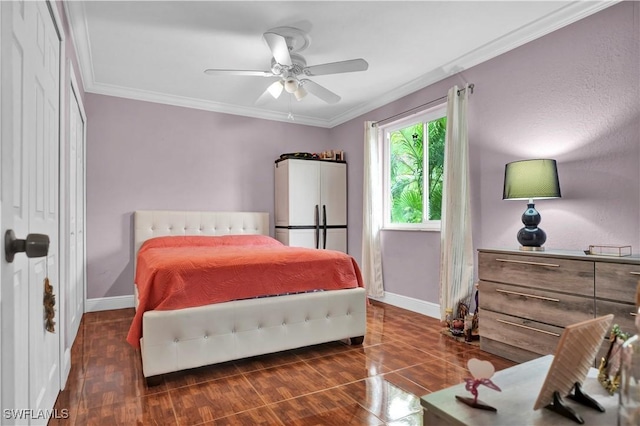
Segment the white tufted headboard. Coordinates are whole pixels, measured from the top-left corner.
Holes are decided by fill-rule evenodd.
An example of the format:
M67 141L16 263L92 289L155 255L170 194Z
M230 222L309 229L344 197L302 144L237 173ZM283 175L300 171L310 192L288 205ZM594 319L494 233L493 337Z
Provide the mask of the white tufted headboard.
M269 235L269 217L267 212L211 212L189 211L150 211L136 211L134 215L134 261L137 260L137 253L144 241L154 237L174 235L211 235L252 234Z

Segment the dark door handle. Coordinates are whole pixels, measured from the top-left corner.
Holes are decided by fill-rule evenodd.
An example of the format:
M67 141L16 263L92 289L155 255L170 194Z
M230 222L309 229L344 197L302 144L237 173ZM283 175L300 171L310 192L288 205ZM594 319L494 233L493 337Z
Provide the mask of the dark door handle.
M320 225L319 222L319 206L315 204L315 248L318 249L319 247L319 243L320 239L319 230Z
M323 205L323 249L326 249L327 231L327 222L326 205Z
M28 234L26 239L16 239L14 231L10 229L5 232L5 258L7 262L12 263L16 253L25 252L28 258L42 257L47 256L50 242L48 235L42 234Z

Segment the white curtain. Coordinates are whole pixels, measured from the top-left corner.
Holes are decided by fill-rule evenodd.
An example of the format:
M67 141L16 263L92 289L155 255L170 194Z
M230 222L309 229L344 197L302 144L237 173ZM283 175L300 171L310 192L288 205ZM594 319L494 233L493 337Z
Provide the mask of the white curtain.
M364 169L363 192L363 225L362 248L362 275L367 291L367 295L373 297L384 297L384 291L381 256L380 231L382 224L382 199L383 195L382 184L381 142L379 136L378 128L373 126L373 122L367 121L364 124Z
M446 141L445 145L441 225L440 301L441 318L444 319L446 308L456 309L458 302L470 303L473 290L473 275L474 261L471 229L469 167L468 156L467 105L470 88L460 91L455 85L448 93Z

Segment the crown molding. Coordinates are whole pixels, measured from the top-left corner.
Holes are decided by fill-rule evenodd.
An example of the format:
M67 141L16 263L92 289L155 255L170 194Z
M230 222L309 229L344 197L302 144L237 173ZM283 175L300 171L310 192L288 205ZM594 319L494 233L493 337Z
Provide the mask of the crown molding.
M227 114L237 115L260 119L285 122L293 124L307 125L317 127L329 127L328 121L298 114L294 114L294 120L288 118L289 113L269 111L253 108L242 107L194 98L184 97L139 89L128 88L119 86L99 83L94 83L89 87L84 89L86 92L135 100L203 110Z
M293 122L287 117L288 113L273 112L260 109L220 103L216 102L112 85L96 82L92 62L91 46L84 2L63 2L72 33L72 40L75 47L83 83L87 92L183 107L269 120L327 128L332 128L372 111L444 79L527 43L620 2L622 0L605 0L603 1L576 1L525 26L511 32L460 57L437 69L432 70L412 81L391 89L371 102L364 103L327 120L306 116L296 115Z
M90 44L90 40L86 16L85 5L83 1L65 1L63 4L70 30L72 43L76 52L77 59L80 70L81 77L85 91L95 82L95 75L92 63L92 54Z

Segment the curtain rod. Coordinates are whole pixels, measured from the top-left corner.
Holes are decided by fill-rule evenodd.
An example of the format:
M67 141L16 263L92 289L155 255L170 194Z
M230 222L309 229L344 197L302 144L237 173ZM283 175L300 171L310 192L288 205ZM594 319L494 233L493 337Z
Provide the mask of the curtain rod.
M442 100L446 99L448 95L446 95L427 102L407 110L394 115L375 122L371 126L376 127L382 123L403 115L413 112L424 107ZM470 91L470 94L473 94L474 84L469 84L467 87L457 90L458 97L462 91L463 93L468 87Z

